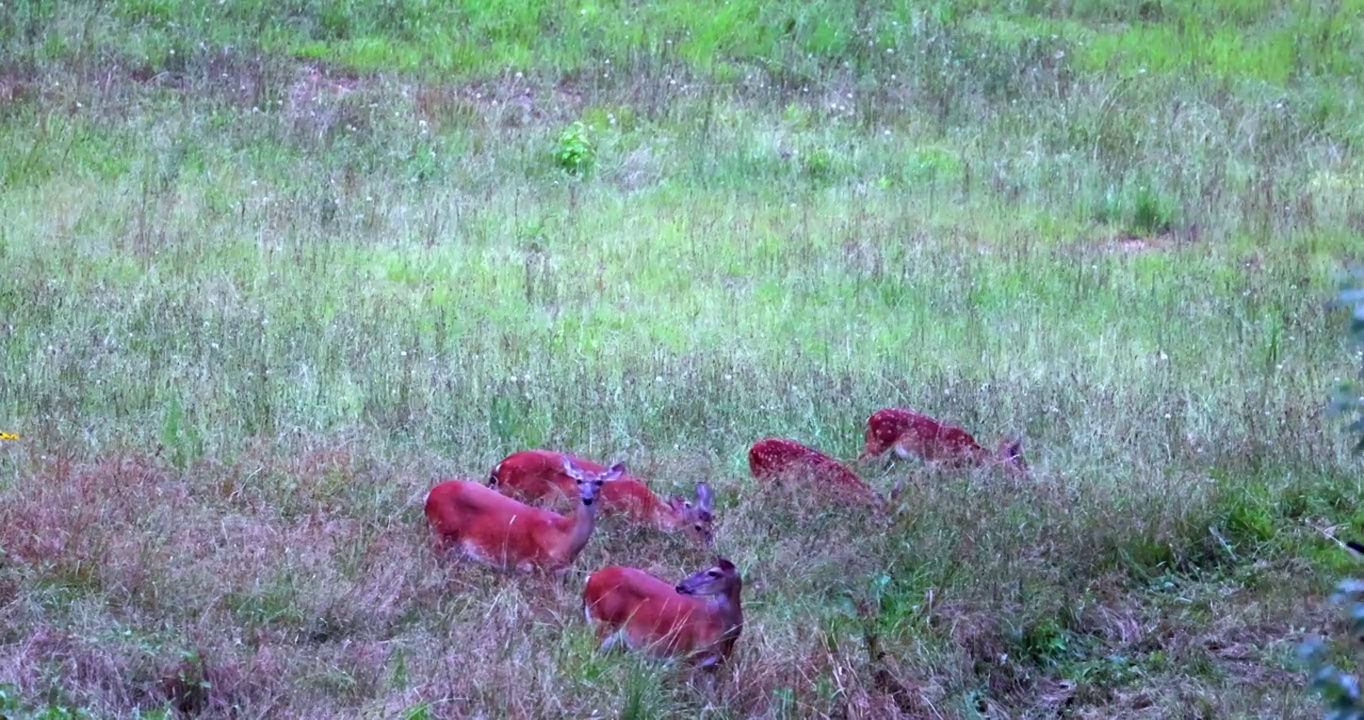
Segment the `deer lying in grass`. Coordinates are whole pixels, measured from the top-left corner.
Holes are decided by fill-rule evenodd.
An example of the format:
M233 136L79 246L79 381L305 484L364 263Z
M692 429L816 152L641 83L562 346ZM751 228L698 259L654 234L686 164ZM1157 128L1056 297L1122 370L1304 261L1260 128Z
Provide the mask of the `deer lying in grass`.
M698 483L695 504L679 496L666 502L654 494L646 484L627 474L623 474L602 489L600 500L603 514L623 513L638 523L651 525L665 532L687 531L697 542L709 546L713 541L714 499L707 483ZM563 469L565 459L578 467L591 472L601 472L605 469L598 464L566 454L543 450L527 450L514 453L501 461L491 473L487 484L515 497L537 503L557 495L574 499L577 494L577 483Z
M614 481L624 473L623 465L618 464L602 472L584 471L565 458L562 462L563 471L576 482L578 504L572 516L566 517L545 509L531 507L472 481L446 481L432 488L425 502L425 514L436 535L439 551L443 554L454 548L464 556L487 565L528 571L539 568L561 575L585 547L595 527L598 493L603 484Z
M606 651L623 641L626 647L658 657L681 656L703 668L713 669L728 660L742 631L743 617L741 602L742 578L736 567L727 559L717 558L714 566L697 572L674 585L636 568L613 566L603 568L589 575L583 591L584 610L588 623L595 626L601 650Z
M917 456L927 462L940 464L955 468L1001 464L1013 474L1027 474L1028 466L1022 455L1021 442L1007 438L1001 439L996 452L992 453L977 443L974 437L962 428L942 423L928 416L903 408L886 408L869 415L865 437L865 450L859 458L859 462L878 456L889 449L902 458Z
M815 482L841 494L857 499L877 504L883 503L886 499L863 481L845 465L825 454L792 440L776 438L767 438L757 442L749 449L749 463L751 475L760 481L779 482L786 478L797 477ZM898 496L901 486L898 482L888 498L893 499Z

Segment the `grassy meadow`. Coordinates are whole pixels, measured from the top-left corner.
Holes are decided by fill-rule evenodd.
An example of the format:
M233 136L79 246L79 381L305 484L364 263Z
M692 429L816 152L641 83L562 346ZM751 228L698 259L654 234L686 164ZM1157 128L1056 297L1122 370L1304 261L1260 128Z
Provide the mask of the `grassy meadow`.
M1308 634L1338 627L1325 596L1354 563L1327 535L1364 535L1360 464L1325 405L1331 385L1361 366L1331 301L1337 272L1364 258L1364 1L828 0L799 4L739 0L427 3L420 0L135 0L103 3L22 0L0 6L0 425L23 438L0 442L0 714L7 717L724 718L1320 717L1293 649ZM675 581L710 562L683 539L605 519L562 583L437 561L421 513L427 488L443 478L483 479L502 456L533 446L624 463L662 494L689 494L700 479L717 490L716 549L743 571L746 624L732 663L709 682L678 665L597 652L579 604L583 578L603 564L633 564ZM990 446L1003 434L1022 436L1030 479L875 461L857 468L878 489L907 480L892 518L805 497L764 495L748 474L746 448L759 437L787 436L851 461L861 450L865 417L885 406L909 406L965 427Z

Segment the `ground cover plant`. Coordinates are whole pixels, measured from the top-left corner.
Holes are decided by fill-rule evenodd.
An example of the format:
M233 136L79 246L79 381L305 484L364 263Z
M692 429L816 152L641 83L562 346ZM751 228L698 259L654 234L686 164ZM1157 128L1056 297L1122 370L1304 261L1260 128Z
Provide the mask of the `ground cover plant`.
M1325 711L1295 650L1304 638L1339 627L1329 594L1359 563L1333 539L1364 536L1359 460L1327 409L1329 389L1361 367L1334 280L1364 249L1360 1L835 2L479 3L152 0L106 3L6 2L0 23L0 430L22 436L0 441L0 713L21 717L1316 717ZM532 446L628 465L665 495L690 495L701 479L716 493L715 546L744 574L745 626L733 663L708 682L675 665L596 651L578 600L588 571L626 563L678 580L711 561L685 539L605 520L562 582L504 575L434 558L421 503L438 478L483 479L502 456ZM846 460L859 455L867 415L884 406L912 406L989 438L1021 435L1030 476L874 462L857 467L880 492L904 481L889 518L794 492L762 493L748 474L745 451L759 437L790 437Z

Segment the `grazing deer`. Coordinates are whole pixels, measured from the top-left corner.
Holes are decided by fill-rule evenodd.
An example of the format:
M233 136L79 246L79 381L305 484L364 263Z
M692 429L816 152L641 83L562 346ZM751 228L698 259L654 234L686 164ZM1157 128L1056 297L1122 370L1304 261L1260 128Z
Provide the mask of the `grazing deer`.
M741 601L742 579L736 567L727 559L717 558L714 566L697 572L674 585L636 568L613 566L603 568L589 575L583 591L583 606L588 623L595 626L601 651L609 650L622 640L627 648L660 657L681 655L703 668L714 669L730 657L743 628Z
M635 522L651 525L666 532L685 530L703 546L713 543L714 499L708 484L698 483L695 504L679 496L665 501L654 494L644 482L623 473L617 480L602 488L601 499L602 514L624 513ZM563 469L563 460L568 460L578 467L591 472L600 472L604 470L599 464L562 453L543 450L524 450L506 457L493 469L487 484L528 502L539 502L556 495L571 498L577 495L577 484Z
M1026 474L1029 468L1023 457L1020 441L1002 438L995 453L990 452L977 443L974 437L962 428L942 423L926 415L900 408L886 408L875 412L868 418L865 436L865 449L858 462L880 455L889 449L902 458L916 456L928 462L939 463L955 468L1001 464L1013 473Z
M842 463L823 453L788 439L768 438L756 442L749 450L750 471L755 479L779 482L786 477L799 476L817 482L837 491L844 491L855 497L875 502L884 502L883 498ZM898 495L900 487L898 483L891 493L891 499Z
M425 515L436 534L439 549L443 554L453 545L466 557L492 566L528 571L538 567L561 575L586 545L594 529L597 510L596 500L602 484L614 481L624 473L624 467L618 464L602 472L582 471L566 458L562 462L563 471L575 480L579 500L575 512L569 518L545 509L528 506L473 481L447 481L432 487L425 504Z

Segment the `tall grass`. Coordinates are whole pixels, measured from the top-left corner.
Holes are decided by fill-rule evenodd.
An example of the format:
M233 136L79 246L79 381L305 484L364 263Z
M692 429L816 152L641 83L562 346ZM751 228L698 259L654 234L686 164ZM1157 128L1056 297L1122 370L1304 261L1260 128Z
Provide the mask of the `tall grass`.
M740 1L648 5L318 3L24 3L0 23L0 429L23 434L0 449L0 707L11 713L81 707L98 716L550 716L1026 716L1068 708L1095 714L1309 712L1290 653L1341 561L1316 528L1364 529L1347 443L1323 424L1321 390L1356 366L1327 307L1333 270L1359 250L1360 124L1355 7L1231 3L818 3L800 8ZM679 578L708 560L679 540L608 522L561 585L436 563L426 542L419 503L437 477L482 477L506 453L548 446L626 463L665 493L707 478L718 491L718 547L744 571L749 617L735 666L712 688L674 667L595 652L576 603L584 573L611 561ZM879 488L910 478L895 518L869 518L804 497L764 497L747 477L745 448L762 435L790 436L845 458L858 453L865 416L887 405L915 406L982 435L1023 434L1031 482L897 465L862 468Z

